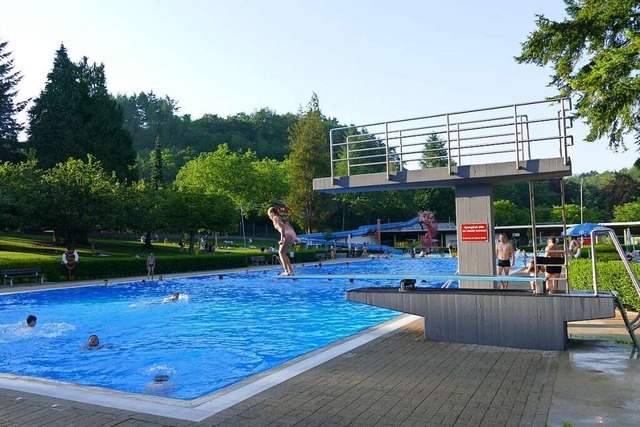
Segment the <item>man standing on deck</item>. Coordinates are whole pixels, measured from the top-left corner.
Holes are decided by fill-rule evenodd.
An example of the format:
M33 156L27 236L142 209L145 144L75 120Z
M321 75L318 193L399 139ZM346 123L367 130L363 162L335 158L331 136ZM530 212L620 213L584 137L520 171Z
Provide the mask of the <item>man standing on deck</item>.
M504 233L500 233L498 238L498 242L495 249L497 258L498 258L497 265L497 275L501 275L504 271L504 275L509 276L510 266L514 264L515 255L513 245L507 241L506 235ZM501 289L507 289L508 285L508 282L502 281L500 284Z

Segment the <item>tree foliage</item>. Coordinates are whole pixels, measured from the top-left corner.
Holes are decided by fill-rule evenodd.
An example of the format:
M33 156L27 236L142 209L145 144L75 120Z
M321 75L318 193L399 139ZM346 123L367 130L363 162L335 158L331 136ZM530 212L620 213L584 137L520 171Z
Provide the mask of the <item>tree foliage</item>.
M23 126L18 120L17 115L26 107L26 101L17 101L17 91L16 87L23 77L20 72L14 70L13 58L11 58L11 52L7 51L8 42L0 40L0 162L5 161L11 161L15 162L27 158L18 139L19 133L23 130Z
M613 220L617 222L633 222L640 221L640 199L620 205L614 207L614 215Z
M188 162L179 172L174 183L178 189L209 194L223 194L233 201L233 205L238 209L241 205L246 209L284 199L287 189L287 175L280 165L267 159L258 160L254 152L248 151L244 153L239 152L232 152L226 144L221 144L215 152L209 153L203 153L195 159Z
M195 233L200 230L208 230L222 232L232 231L236 219L239 219L239 215L228 196L221 194L210 194L195 192L189 189L172 189L164 192L160 206L164 225L164 229L189 233L189 253L193 255Z
M291 147L289 162L291 180L290 185L290 192L286 202L292 209L292 218L301 225L308 234L313 231L322 221L326 214L328 204L330 199L325 195L313 191L313 178L330 176L330 161L327 137L317 95L314 92L305 112L301 112L299 119L291 128L289 136Z
M536 20L537 30L531 33L522 47L521 55L515 58L520 63L531 63L541 66L552 65L554 72L550 84L558 89L561 96L578 96L577 114L585 119L590 128L586 140L591 141L607 136L612 148L624 147L623 136L629 133L635 134L636 143L640 144L640 77L637 72L640 67L640 4L635 0L564 0L568 17L562 21L553 21L540 14Z
M509 200L497 200L493 202L494 218L494 222L496 226L505 226L526 224L530 223L530 212L517 206L516 204Z
M52 71L48 74L46 86L29 110L29 147L34 149L40 167L48 169L71 158L78 159L84 158L89 154L101 161L106 171L115 172L119 179L135 179L137 174L134 168L135 158L131 136L123 127L123 118L122 113L115 101L107 91L103 65L89 64L87 58L83 58L77 65L69 59L65 46L61 45L56 54Z
M41 214L43 222L65 238L66 245L69 249L73 249L81 236L85 233L92 230L102 230L117 229L119 220L117 216L118 211L114 208L115 192L118 187L115 178L107 175L99 162L89 154L86 161L78 159L69 159L64 163L60 163L44 172L42 180L42 190L38 203L41 208ZM49 201L49 207L45 208L45 200Z
M41 181L42 171L37 168L34 161L24 161L26 162L0 164L0 228L10 230L43 226L41 211L43 204L47 208L51 205L51 201L43 200L43 192L40 185Z

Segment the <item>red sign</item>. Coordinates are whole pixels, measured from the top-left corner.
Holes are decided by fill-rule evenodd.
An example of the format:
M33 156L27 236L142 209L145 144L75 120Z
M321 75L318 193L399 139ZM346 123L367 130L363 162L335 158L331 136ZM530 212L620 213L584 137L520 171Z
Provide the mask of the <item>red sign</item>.
M464 224L461 224L461 242L488 242L489 238L489 232L487 223L468 223Z

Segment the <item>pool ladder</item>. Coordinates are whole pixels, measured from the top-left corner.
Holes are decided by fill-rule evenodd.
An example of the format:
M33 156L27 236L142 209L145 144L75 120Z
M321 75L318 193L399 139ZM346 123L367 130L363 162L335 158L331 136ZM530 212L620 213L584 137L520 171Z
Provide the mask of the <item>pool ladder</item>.
M456 279L448 279L442 286L441 288L445 288L445 289L450 287L451 285L455 280ZM459 273L459 269L453 274L458 275Z

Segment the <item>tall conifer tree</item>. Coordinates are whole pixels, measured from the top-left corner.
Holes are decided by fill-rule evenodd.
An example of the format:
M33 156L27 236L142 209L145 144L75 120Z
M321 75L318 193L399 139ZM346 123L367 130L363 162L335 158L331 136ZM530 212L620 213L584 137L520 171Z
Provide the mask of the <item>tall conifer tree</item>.
M151 155L152 159L151 180L154 189L162 188L163 184L163 173L162 152L160 140L160 136L158 135L155 140L154 149Z
M328 213L327 208L329 201L327 195L319 193L313 191L313 178L329 176L330 172L329 148L322 116L317 95L314 92L305 112L301 112L299 119L291 128L289 136L291 147L291 153L289 158L290 172L290 193L286 203L292 208L292 216L295 221L302 225L306 232L310 233Z
M59 163L65 163L69 158L82 159L89 153L99 160L107 172L115 172L119 179L136 179L137 174L133 167L135 163L135 154L130 133L124 129L122 112L115 100L107 91L103 65L89 65L85 57L77 65L70 60L65 47L61 45L56 54L52 71L48 74L46 86L29 111L30 128L29 146L34 149L38 164L43 168L48 169Z
M4 41L0 41L0 162L5 161L18 161L26 158L25 151L21 149L18 137L24 126L18 122L16 115L24 109L26 105L26 101L16 102L17 92L15 88L22 78L20 72L14 71L13 57L11 59L11 52L6 51L8 42Z

